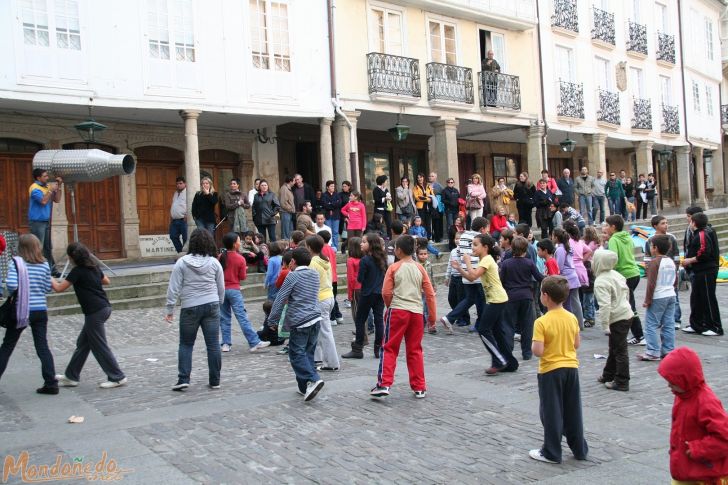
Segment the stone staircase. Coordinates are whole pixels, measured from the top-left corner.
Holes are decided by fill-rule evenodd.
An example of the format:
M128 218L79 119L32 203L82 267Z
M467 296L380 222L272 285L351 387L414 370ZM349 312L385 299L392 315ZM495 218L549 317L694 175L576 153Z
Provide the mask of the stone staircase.
M113 268L120 274L116 276L110 275L111 285L105 288L115 310L160 307L160 313L165 305L167 286L172 267L170 262L158 265L133 268ZM49 295L49 315L80 314L80 308L73 290L65 293ZM253 271L248 274L248 279L241 285L247 305L260 305L266 299L266 292L263 286L264 276ZM728 209L708 211L710 224L717 231L722 252L728 254ZM444 253L440 261L431 255L436 284L442 288L449 255L446 242L435 245ZM338 283L338 301L342 301L346 294L346 256L340 253L337 257ZM685 215L668 216L670 231L677 237L681 247L683 234L687 225ZM635 255L638 260L642 260L642 250L635 247ZM636 224L649 226L648 220Z

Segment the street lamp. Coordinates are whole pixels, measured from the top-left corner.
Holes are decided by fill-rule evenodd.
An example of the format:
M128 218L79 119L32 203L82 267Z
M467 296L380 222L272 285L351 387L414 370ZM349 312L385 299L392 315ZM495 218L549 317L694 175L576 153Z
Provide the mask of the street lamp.
M561 142L560 143L561 151L566 152L572 152L574 151L576 146L576 142L575 141L570 139L568 132L567 134L567 138Z
M90 143L96 142L96 135L104 131L107 127L106 125L96 122L92 115L92 106L89 105L88 109L89 113L88 119L75 125L74 126L80 136L85 142Z
M409 126L400 124L401 112L397 117L397 121L394 127L387 130L395 141L404 141L407 137L409 133L410 128Z

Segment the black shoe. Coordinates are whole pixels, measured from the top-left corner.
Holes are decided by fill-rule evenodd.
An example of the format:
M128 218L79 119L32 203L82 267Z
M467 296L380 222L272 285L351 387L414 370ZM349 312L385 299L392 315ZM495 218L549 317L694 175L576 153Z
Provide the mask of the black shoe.
M57 387L50 387L44 386L42 387L37 389L36 391L38 394L42 394L55 395L59 394L59 388Z
M608 382L604 383L605 388L610 389L608 390L624 391L628 391L630 386L626 385L618 385L616 382L612 381L613 382Z
M597 379L597 382L602 383L612 382L613 380L614 379L609 379L603 376L599 376Z
M381 350L381 345L376 345L375 343L374 350L374 357L378 359L380 358Z

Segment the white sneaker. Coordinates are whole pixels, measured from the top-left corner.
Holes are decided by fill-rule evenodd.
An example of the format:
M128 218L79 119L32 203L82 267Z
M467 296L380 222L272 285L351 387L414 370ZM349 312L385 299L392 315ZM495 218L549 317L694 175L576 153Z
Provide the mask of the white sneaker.
M680 330L681 328L681 323L679 322L675 322L674 326L675 330Z
M99 384L99 387L105 389L109 389L119 387L124 385L128 382L126 377L118 381L107 381Z
M695 330L691 329L693 328L689 326L682 328L682 331L686 333L696 333Z
M249 350L252 353L254 353L269 346L271 342L267 341L260 341L260 342Z
M703 331L701 335L706 336L719 336L719 334L711 330Z
M636 345L641 346L646 346L646 341L644 337L642 338L640 338Z
M544 456L541 450L542 449L534 449L529 451L529 455L532 459L543 462L553 464L558 464L558 462L549 459Z
M171 387L171 389L174 391L185 391L190 386L189 383L178 383Z
M339 322L335 319L334 319L330 320L330 322L331 326L335 326L338 325Z
M347 299L346 298L343 302L344 307L347 308L351 308L351 302Z
M304 401L309 401L315 398L318 393L324 385L324 380L319 380L315 382L312 381L308 382L306 392L304 396Z
M517 333L515 333L514 336L514 341L516 341L520 342L521 340L521 334Z
M231 348L232 347L228 344L223 344L221 347L221 351L224 352L230 352Z
M59 386L66 387L76 387L80 384L79 383L78 381L74 381L68 378L64 375L56 375L55 377L58 382Z
M444 316L440 318L440 320L442 324L443 324L445 328L447 333L451 335L454 333L452 325L450 321Z
M343 317L339 317L334 320L339 324L343 324L344 320Z

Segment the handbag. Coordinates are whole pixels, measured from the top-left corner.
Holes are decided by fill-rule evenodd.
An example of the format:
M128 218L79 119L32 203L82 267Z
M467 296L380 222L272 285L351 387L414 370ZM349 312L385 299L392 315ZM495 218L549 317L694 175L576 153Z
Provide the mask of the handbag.
M17 289L11 293L2 305L0 305L0 327L7 328L17 325L17 301L18 291ZM17 274L17 264L13 258L13 262L15 265Z
M391 212L393 211L393 206L391 200L388 200L386 204L386 211Z
M469 210L477 210L482 208L481 200L477 197L472 197L468 196L466 200L466 208Z

